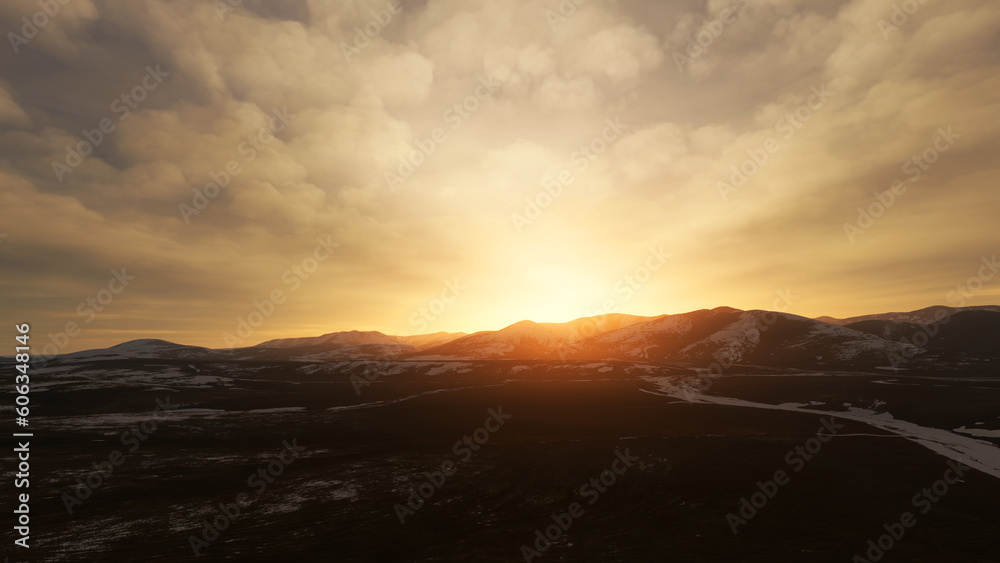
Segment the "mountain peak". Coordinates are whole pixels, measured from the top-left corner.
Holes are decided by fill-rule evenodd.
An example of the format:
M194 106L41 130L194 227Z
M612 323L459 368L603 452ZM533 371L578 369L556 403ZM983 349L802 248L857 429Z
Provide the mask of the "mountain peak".
M130 341L124 342L111 347L112 349L129 350L169 347L181 347L182 345L159 339L136 339Z
M735 308L727 306L722 306L711 309L712 312L720 313L742 312L742 310Z

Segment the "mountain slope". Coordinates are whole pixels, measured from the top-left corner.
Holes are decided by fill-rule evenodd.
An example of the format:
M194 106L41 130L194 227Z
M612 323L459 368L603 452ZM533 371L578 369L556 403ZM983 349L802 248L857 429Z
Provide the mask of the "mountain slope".
M587 338L647 321L651 318L620 314L609 314L600 316L581 318L565 323L538 323L531 321L521 321L497 331L483 331L460 338L446 344L428 349L411 357L478 359L542 359L558 357L571 348L573 344Z
M819 321L842 326L863 321L891 321L921 325L933 323L962 311L983 311L1000 312L1000 306L989 305L957 308L945 306L933 306L909 312L894 312L859 316L842 319L824 316L814 319Z
M456 333L442 332L410 336L398 336L394 337L402 344L406 344L422 350L442 345L467 335L467 333L460 332Z
M158 359L220 361L238 360L330 362L348 360L427 360L446 359L491 360L614 360L693 364L699 366L739 363L773 367L867 369L888 366L933 370L948 366L971 365L992 369L991 358L1000 358L1000 306L978 307L961 310L938 306L907 313L872 315L844 326L788 314L756 310L746 311L725 307L657 317L643 317L619 314L577 319L566 323L519 322L502 329L466 335L445 333L411 336L392 336L373 331L336 332L316 337L279 339L236 350L214 350L149 339L130 341L104 350L90 350L57 356L55 362ZM903 320L869 318L889 315L897 319L940 319L923 325Z
M1000 358L1000 312L995 312L988 310L970 310L956 313L940 324L940 331L931 337L928 346L936 349L955 352L978 357Z
M72 361L114 360L127 359L192 359L205 360L225 357L223 352L202 347L182 345L163 340L153 339L139 339L122 343L106 349L92 349L55 356L61 362Z
M270 340L254 346L256 348L311 348L323 346L331 347L340 346L353 346L377 344L399 344L397 340L380 332L374 331L356 331L351 331L330 333L316 337L291 338Z
M893 355L900 356L906 348L903 344L847 328L793 315L763 311L743 311L727 307L645 319L627 318L614 330L609 322L606 331L590 338L580 338L579 321L561 324L543 324L524 321L495 332L481 332L457 340L447 345L430 349L414 357L437 358L541 360L562 358L569 360L615 360L661 362L686 362L707 365L717 362L724 364L739 362L765 365L807 367L836 365L873 367L887 364Z
M874 335L884 339L899 342L912 342L915 335L922 330L925 325L889 320L865 320L844 325L840 325L853 330Z
M609 333L581 342L573 357L581 359L614 359L662 362L688 362L706 365L716 362L723 364L738 362L791 367L811 367L823 365L868 366L884 365L893 354L901 355L906 345L854 330L794 315L757 310L744 311L728 308L717 308L661 318Z
M466 333L453 333L441 332L430 334L407 336L394 336L375 331L358 331L354 330L330 333L316 337L308 337L277 339L264 342L253 347L266 349L289 348L314 349L318 348L333 349L340 347L353 346L378 345L395 346L399 345L410 346L417 349L423 349L443 344L464 336Z

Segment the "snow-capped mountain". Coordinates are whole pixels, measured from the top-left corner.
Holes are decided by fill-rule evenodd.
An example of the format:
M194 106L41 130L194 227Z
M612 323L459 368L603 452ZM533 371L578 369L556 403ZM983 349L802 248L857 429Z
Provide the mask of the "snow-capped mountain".
M291 338L270 340L254 346L256 348L309 348L323 346L354 346L378 344L400 344L395 338L376 331L348 331L330 333L316 337Z
M922 345L932 349L954 352L981 357L1000 357L1000 313L984 308L976 309L960 311L937 322L922 325L888 320L871 320L852 323L845 327L851 329L872 334L888 340Z
M751 363L760 365L803 366L842 364L855 365L879 365L887 363L889 358L903 355L906 345L861 332L794 315L757 310L743 311L726 307L663 317L612 332L581 342L572 358L583 359L614 359L661 362L687 362L701 364Z
M106 349L99 349L87 350L56 356L61 361L85 361L135 359L197 359L201 360L224 357L221 352L207 348L177 344L168 341L155 339L138 339L116 345Z
M456 333L442 332L410 336L395 336L399 343L409 345L417 348L421 350L445 344L467 335L467 333L460 332Z
M909 313L891 313L892 319L866 318L846 326L789 314L757 310L745 311L726 307L653 317L612 314L560 323L519 322L502 329L471 334L441 333L413 336L393 336L374 331L351 331L331 333L316 337L279 339L236 350L214 350L149 339L131 341L103 350L89 350L55 357L57 362L158 359L220 361L238 360L327 362L361 360L392 360L415 361L438 360L612 360L703 365L740 363L774 367L867 369L888 366L950 365L973 358L983 362L1000 357L1000 306L967 308L945 316L953 308L932 307ZM899 319L935 319L928 323L917 323Z
M389 335L376 331L358 331L332 332L318 337L289 338L270 340L254 346L254 348L315 348L322 347L329 348L349 346L382 345L401 345L413 347L418 350L446 343L466 335L463 333L453 333L441 332L430 334L410 336L397 336Z
M449 333L441 332L432 334L409 336L394 336L375 331L346 331L331 333L316 337L278 339L264 342L245 350L244 353L260 357L267 354L282 354L289 359L311 361L326 361L356 359L387 359L418 352L425 348L440 345L464 336L464 333Z
M946 306L933 306L909 312L894 312L866 315L840 319L826 316L818 317L814 320L832 324L844 326L850 324L865 321L891 321L921 325L933 323L962 311L983 311L1000 312L1000 306L975 306L958 308Z
M447 344L427 349L416 357L467 359L541 359L558 357L571 351L576 343L591 337L647 321L651 318L619 314L608 314L599 316L578 319L565 323L538 323L531 321L521 321L497 331L483 331L457 339Z
M921 331L922 327L927 325L887 320L866 320L839 326L841 326L862 332L872 334L881 338L898 342L912 342L914 335Z

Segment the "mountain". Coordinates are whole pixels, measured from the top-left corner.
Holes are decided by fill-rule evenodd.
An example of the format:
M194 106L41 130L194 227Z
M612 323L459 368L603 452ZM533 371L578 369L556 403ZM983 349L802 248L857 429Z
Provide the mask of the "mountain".
M142 339L130 341L104 349L87 350L54 356L49 360L59 363L89 361L142 359L193 360L220 361L247 360L282 361L326 361L372 359L388 359L418 352L426 347L439 345L464 336L464 333L439 333L411 336L391 336L375 331L346 331L326 334L322 336L278 339L265 342L254 346L229 350L217 350L200 347L183 345L156 339Z
M926 324L917 324L886 320L869 320L852 323L844 327L874 335L889 340L922 346L928 349L959 353L965 355L986 358L1000 357L1000 312L995 312L986 307L959 311L938 321Z
M725 364L738 362L791 367L837 366L870 368L888 364L891 357L901 357L907 346L878 336L794 315L764 311L744 311L728 307L651 318L625 317L605 324L599 334L584 339L581 327L596 326L597 320L579 319L570 323L546 324L524 321L494 332L480 332L411 356L415 359L505 359L528 360L564 359L573 360L617 360L651 362L681 362L708 365L717 362Z
M721 307L711 310L702 310L676 315L666 315L588 339L576 346L570 357L582 359L601 359L608 358L647 361L661 360L668 357L680 357L687 348L718 333L735 320L734 314L740 311L727 307ZM734 339L727 344L735 344L740 338L734 334ZM720 342L722 348L727 348L726 344Z
M397 336L398 342L412 346L421 350L445 344L452 341L467 335L467 333L458 332L460 333L436 332L438 333L410 336Z
M252 356L256 359L284 357L284 359L304 361L328 361L352 359L386 359L408 353L420 351L417 347L400 343L397 338L375 331L355 331L329 333L316 337L289 338L271 340L240 351L242 355Z
M227 356L219 351L201 347L182 345L163 340L153 339L138 339L116 345L106 349L99 349L87 350L60 355L55 357L61 362L74 361L116 360L127 359L187 359L196 360L221 359Z
M451 333L441 332L430 334L410 336L395 336L387 335L377 331L356 331L350 331L329 333L318 337L308 337L277 339L264 342L253 347L270 349L281 348L323 348L330 349L349 346L384 345L401 345L410 346L417 349L422 349L443 344L466 335L463 333Z
M925 325L920 324L888 320L867 320L841 325L850 329L874 335L884 339L899 342L912 342L915 335L922 330Z
M886 364L889 358L904 353L905 345L854 330L794 315L757 310L743 311L727 307L662 317L583 341L571 357L582 359L613 359L661 362L689 362L703 365L736 363L796 367L807 367L824 365L873 367Z
M746 311L725 307L654 317L613 314L578 319L565 323L539 323L524 320L497 331L483 331L472 334L442 333L412 336L393 336L374 331L335 332L316 337L276 339L250 347L231 350L214 350L151 339L130 341L104 350L89 350L55 357L57 362L150 359L225 361L233 360L330 362L360 360L570 360L593 361L616 360L658 363L686 363L704 367L736 363L809 369L868 369L905 364L906 369L937 369L967 364L993 369L989 359L1000 358L1000 306L957 308L936 306L907 313L890 313L848 319L834 319L834 323L789 314L757 310Z
M350 346L376 344L395 344L399 343L383 333L375 331L349 331L347 332L335 332L316 337L308 337L277 339L264 342L253 347L256 348L309 348L327 345L331 346Z
M962 311L983 311L1000 312L1000 306L980 306L956 308L945 306L933 306L910 312L895 312L866 315L841 319L825 316L815 318L819 321L842 326L865 321L891 321L921 325L930 324Z
M1000 313L984 309L963 311L956 313L940 324L940 332L931 337L928 346L942 350L960 352L964 354L981 357L1000 358Z
M483 331L460 338L446 344L428 349L411 357L430 358L480 359L542 359L558 357L566 352L576 343L590 337L648 321L651 317L644 317L620 314L607 314L601 316L581 318L565 323L538 323L531 321L521 321L497 331Z
M281 356L287 359L313 361L326 361L356 359L386 359L419 352L427 347L443 344L464 336L464 333L450 333L440 332L432 334L411 336L394 336L375 331L347 331L326 334L318 337L291 338L270 340L240 352L244 355L249 355L259 359L266 356Z

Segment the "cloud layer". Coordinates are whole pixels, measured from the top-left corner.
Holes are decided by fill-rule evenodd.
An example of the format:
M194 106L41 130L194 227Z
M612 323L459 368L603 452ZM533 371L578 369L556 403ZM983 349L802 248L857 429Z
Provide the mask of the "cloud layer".
M32 0L14 0L0 7L0 28L8 32L0 75L0 252L4 306L15 322L32 322L38 338L69 351L149 336L220 348L256 310L263 322L242 332L240 343L355 328L390 332L495 329L522 319L556 322L608 309L651 316L719 305L768 309L781 289L798 296L791 313L842 316L943 304L998 302L1000 290L979 268L997 250L996 225L1000 102L1000 12L987 0L924 2L781 0L490 2L486 0L241 2L161 1L73 0L49 16ZM656 272L642 269L657 248L671 256ZM122 269L135 278L117 294L107 287ZM268 307L275 290L285 299Z

